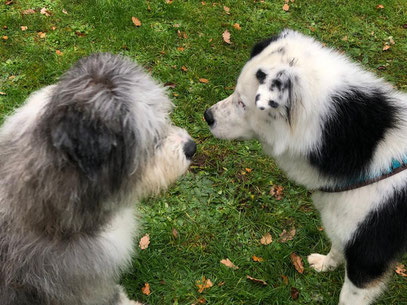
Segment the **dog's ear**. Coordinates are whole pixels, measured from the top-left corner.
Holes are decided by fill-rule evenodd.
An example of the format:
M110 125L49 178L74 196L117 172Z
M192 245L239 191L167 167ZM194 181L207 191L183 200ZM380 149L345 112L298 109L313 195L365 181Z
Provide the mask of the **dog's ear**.
M117 133L110 129L100 120L94 118L90 118L84 113L69 106L64 109L60 109L61 113L56 114L52 123L50 132L52 144L56 149L64 153L71 162L78 166L81 171L91 178L98 174L102 167L113 158L116 150L120 150L119 146L124 144Z

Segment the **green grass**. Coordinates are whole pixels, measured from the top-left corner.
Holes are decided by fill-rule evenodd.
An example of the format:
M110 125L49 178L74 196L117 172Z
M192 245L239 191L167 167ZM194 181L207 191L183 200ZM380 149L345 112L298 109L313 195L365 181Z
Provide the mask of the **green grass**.
M163 82L173 82L177 86L169 91L176 106L172 118L175 123L187 129L200 145L191 171L164 195L142 202L139 206L144 222L140 234L150 233L151 243L148 249L139 252L133 261L133 268L121 279L131 297L149 304L196 304L201 297L209 304L336 304L343 280L343 267L331 273L317 274L305 263L305 273L299 274L291 264L290 255L294 251L304 259L311 252L326 253L329 249L329 242L324 233L319 231L320 220L306 191L286 178L273 162L262 153L260 145L254 141L244 143L220 141L211 136L202 118L204 109L231 93L239 72L247 59L252 45L257 41L286 27L297 29L343 51L402 90L407 88L407 28L407 4L405 0L359 1L335 0L294 0L288 13L281 10L285 1L224 1L220 3L175 0L169 5L163 0L139 1L64 1L16 0L9 6L2 0L0 8L0 91L7 95L0 95L0 119L22 103L32 91L52 83L79 58L97 51L107 51L128 55L150 70L153 76ZM388 289L377 304L407 304L407 279L394 274ZM278 243L278 234L294 225L298 234L288 243ZM284 198L278 201L268 193L272 183L284 186ZM214 286L200 294L195 284L204 276L212 280ZM222 258L228 258L241 268L234 271L219 264ZM274 242L267 246L260 245L260 237L267 232L271 233ZM245 280L247 275L267 281L266 287ZM230 30L232 44L228 45L221 40L224 29ZM381 51L390 35L396 43L387 52ZM145 282L151 285L151 294L147 297L140 292ZM300 291L299 300L292 300L290 292L292 286ZM132 16L139 18L143 25L136 28L131 21ZM38 10L34 15L22 15L22 11L31 8ZM53 13L48 17L37 12L44 7ZM264 262L256 263L250 259L254 255L264 258ZM180 233L177 239L171 234L174 227ZM223 5L230 7L230 16L224 12ZM233 29L233 23L240 23L241 30ZM187 38L179 38L178 31L186 33ZM38 32L46 32L46 38L39 38ZM198 78L207 78L209 83L200 83ZM288 285L284 283L281 275L288 276ZM385 9L375 8L380 2ZM21 31L20 26L28 26L26 31ZM181 70L182 65L189 69L185 72Z

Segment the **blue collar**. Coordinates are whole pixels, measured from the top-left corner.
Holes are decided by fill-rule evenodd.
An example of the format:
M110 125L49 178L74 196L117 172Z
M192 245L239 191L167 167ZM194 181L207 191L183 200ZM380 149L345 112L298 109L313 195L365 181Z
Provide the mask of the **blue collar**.
M382 172L377 174L371 175L363 176L345 184L331 187L323 187L318 189L319 191L326 192L342 192L351 190L355 189L374 183L392 176L406 169L407 169L407 155L401 161L393 159L390 167Z

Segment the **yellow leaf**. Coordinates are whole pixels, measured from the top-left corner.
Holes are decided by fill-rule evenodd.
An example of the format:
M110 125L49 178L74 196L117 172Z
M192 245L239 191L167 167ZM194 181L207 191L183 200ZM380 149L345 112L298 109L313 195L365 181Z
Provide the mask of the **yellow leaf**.
M272 237L270 233L265 234L262 238L261 237L260 243L264 245L267 245L271 243L272 241Z
M133 24L137 27L140 27L141 25L141 21L137 18L133 16L132 19Z
M8 36L2 36L3 41L4 40L8 40Z
M237 30L241 30L240 24L236 23L232 26Z
M202 83L208 83L209 82L208 79L202 78L201 78L198 80Z
M263 258L255 256L254 254L252 257L253 261L258 262L262 262L263 260Z
M147 249L150 243L150 239L149 234L147 234L141 238L139 244L139 246L142 250Z
M223 259L219 262L230 268L235 270L239 269L239 267L235 265L227 258L225 259Z

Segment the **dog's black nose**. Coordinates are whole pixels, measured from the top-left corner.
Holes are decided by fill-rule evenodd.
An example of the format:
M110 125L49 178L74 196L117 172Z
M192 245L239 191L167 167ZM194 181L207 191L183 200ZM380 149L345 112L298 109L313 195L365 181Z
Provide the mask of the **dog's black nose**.
M210 108L206 110L204 114L204 117L208 125L211 126L213 125L215 121L213 115L212 111L210 109Z
M187 158L187 159L191 159L195 153L196 151L196 143L192 140L188 140L188 142L184 144L183 151L184 149L184 153Z

